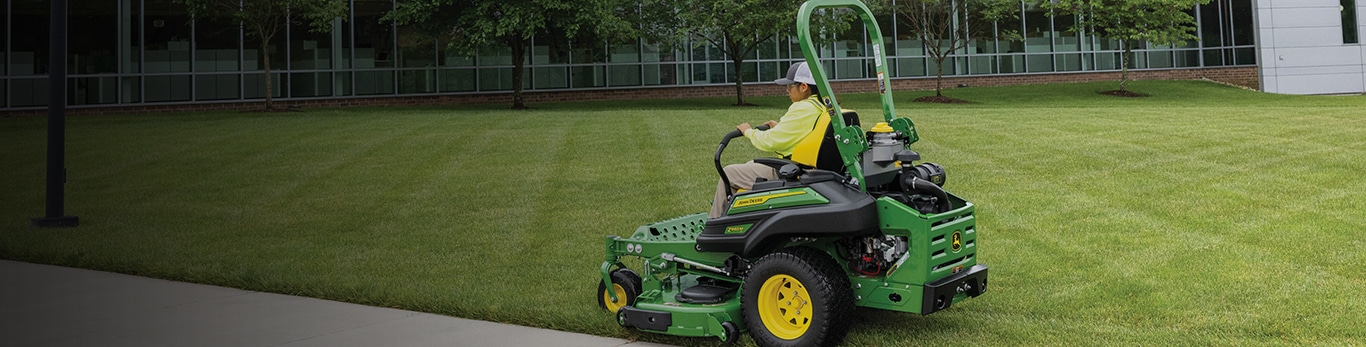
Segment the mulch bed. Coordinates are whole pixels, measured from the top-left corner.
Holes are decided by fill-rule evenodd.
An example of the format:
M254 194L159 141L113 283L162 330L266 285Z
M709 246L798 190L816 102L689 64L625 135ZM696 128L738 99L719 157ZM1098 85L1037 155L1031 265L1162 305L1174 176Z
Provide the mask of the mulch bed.
M1150 95L1139 93L1137 93L1125 90L1112 90L1100 92L1100 94L1113 96L1134 98L1141 97L1147 97Z
M969 104L970 102L965 100L944 96L924 96L924 97L915 98L914 102L929 103L956 104Z

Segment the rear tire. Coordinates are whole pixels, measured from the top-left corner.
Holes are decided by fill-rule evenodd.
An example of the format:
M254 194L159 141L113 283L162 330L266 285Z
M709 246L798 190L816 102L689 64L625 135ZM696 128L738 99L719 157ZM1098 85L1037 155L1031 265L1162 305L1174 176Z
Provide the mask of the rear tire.
M752 337L759 346L822 346L839 344L847 332L849 319L853 311L853 296L848 279L827 253L810 248L798 247L783 250L763 257L756 262L744 280L742 298L742 314Z
M613 301L608 292L608 288L605 283L599 281L598 290L598 303L601 308L610 312L616 313L623 307L634 305L638 296L641 292L641 285L642 281L641 277L632 270L623 268L611 272L612 290L616 292L617 300Z

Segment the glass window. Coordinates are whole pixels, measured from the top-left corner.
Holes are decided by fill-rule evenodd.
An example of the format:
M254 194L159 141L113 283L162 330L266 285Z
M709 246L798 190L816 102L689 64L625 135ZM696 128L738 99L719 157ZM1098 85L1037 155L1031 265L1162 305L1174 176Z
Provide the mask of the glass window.
M1232 23L1229 25L1232 27L1233 43L1236 45L1254 45L1255 37L1253 25L1254 21L1253 14L1252 1L1240 0L1238 1L1233 1L1231 5L1232 11Z
M398 72L400 92L402 94L427 93L431 93L436 91L435 70L429 69L422 69L418 70L402 70Z
M642 61L647 62L670 62L677 61L677 50L670 46L662 44L646 42L642 46Z
M455 50L450 48L446 42L438 42L437 47L440 51L439 57L441 66L475 66L475 57L469 52Z
M143 5L145 12L140 25L145 30L146 50L143 54L145 61L145 71L151 73L178 72L190 72L190 46L191 30L186 7L171 0L146 0ZM229 46L232 51L230 65L234 71L239 58L236 53L235 32ZM217 60L217 51L203 53L212 59ZM216 42L209 42L210 46Z
M244 32L243 47L243 70L252 71L250 70L265 71L263 60L268 54L271 71L285 70L289 67L285 64L287 60L286 47L286 34L282 31L273 36L263 48L260 36L249 32ZM204 61L198 54L205 49L204 41L196 39L196 50L197 64ZM221 62L223 53L220 49L219 56ZM196 25L196 30L200 32L200 26Z
M415 29L403 27L405 28L398 28L398 45L399 67L434 67L436 62L436 56L435 43L431 41L424 39L413 30Z
M1053 56L1046 54L1033 54L1027 56L1026 59L1028 72L1053 72Z
M11 46L8 59L10 64L10 76L44 75L48 74L49 30L49 17L50 5L48 0L12 0L11 4L12 28L24 28L25 35L11 35ZM12 83L11 91L18 97L13 102L14 107L23 106L46 105L46 82L43 82L43 99L37 104L31 104L28 100L34 91L28 91L32 87L33 82Z
M1341 23L1343 36L1343 42L1346 44L1353 44L1358 43L1358 33L1355 0L1340 0Z
M609 72L611 79L610 86L636 86L641 85L641 76L640 65L614 65L610 67Z
M70 1L68 11L68 57L67 62L68 74L92 74L117 72L118 61L117 57L118 31L117 13L119 6L118 2L104 1Z
M1238 48L1234 50L1234 64L1239 65L1256 65L1256 57L1255 52L1253 48Z
M895 59L895 64L897 67L897 77L922 77L927 75L926 62L926 58L920 57L922 58L899 58Z
M395 92L393 71L387 70L381 71L357 71L354 75L354 87L356 95L365 95L392 94ZM358 55L357 64L362 63Z
M776 62L761 62L759 65L759 75L758 77L760 82L766 82L776 80L785 77L786 70L779 68L780 63ZM781 65L787 65L786 63Z
M1200 67L1200 50L1183 50L1175 52L1174 61L1174 67Z
M1203 51L1203 66L1221 66L1225 65L1224 60L1223 50L1219 49L1207 49Z
M144 89L146 93L144 101L151 102L190 101L191 80L190 76L148 76L144 78L145 85Z
M778 52L779 46L778 39L772 38L760 43L756 49L759 59L777 59L779 56Z
M1054 35L1050 19L1047 15L1047 12L1041 9L1030 9L1024 13L1024 18L1025 30L1023 34L1025 41L1025 50L1028 52L1052 52L1051 42Z
M1000 57L998 71L1004 74L1025 72L1024 63L1024 55L1007 55Z
M1164 50L1162 51L1157 51L1149 52L1148 57L1149 67L1154 68L1173 68L1173 53L1169 51Z
M640 45L634 41L629 43L610 44L610 53L609 62L617 63L624 62L640 62Z
M26 79L14 79L10 80L10 104L14 107L37 106L45 106L48 102L48 94L49 90L47 78L28 78Z
M123 77L121 83L122 103L135 103L141 100L141 77Z
M571 52L571 62L576 63L603 63L607 62L607 46L605 42L601 40L589 39L574 40ZM507 64L511 65L511 58L507 57Z
M548 36L542 39L533 38L532 53L531 63L536 65L559 64L566 64L570 62L570 47L568 41L561 39L555 39L554 36Z
M240 79L241 75L234 73L232 74L224 74L198 75L194 76L195 86L194 92L195 96L195 100L217 100L238 99L241 92ZM277 85L273 87L278 90L281 87Z
M571 87L576 88L582 88L601 87L605 86L605 70L600 66L577 66L571 68L570 72L571 80ZM481 84L481 90L485 89Z
M481 91L512 90L512 68L481 68L478 73L479 89Z
M353 11L354 15L353 24L355 46L354 51L354 69L389 68L394 67L393 55L394 39L394 33L391 25L380 21L380 18L393 8L391 0L353 0ZM360 74L357 75L357 95L363 88L362 79L379 82L385 79L381 76L388 72L381 74L371 74L367 77L362 78ZM388 93L392 93L392 74L388 74L387 81Z
M534 89L547 89L568 88L568 67L559 67L537 67L533 68L534 84ZM443 74L443 79L446 77Z
M121 73L135 73L140 72L140 63L143 38L142 32L143 30L141 21L142 15L141 10L142 2L138 0L118 0L120 15L118 19L119 33L119 54L118 61L122 62ZM3 36L3 28L0 28L0 36ZM0 42L0 48L4 43ZM4 64L1 59L0 64Z
M352 87L353 85L353 73L351 72L344 71L334 73L334 95L340 96L349 95L354 95Z
M1119 58L1121 53L1112 51L1095 54L1096 64L1096 69L1101 71L1108 70L1120 70L1120 60Z
M1200 26L1200 34L1204 47L1218 47L1223 45L1222 39L1224 35L1221 34L1222 24L1222 17L1220 14L1223 10L1223 1L1212 1L1208 4L1198 6L1198 19Z
M643 85L671 85L680 84L678 70L674 64L648 64L643 66Z
M333 95L334 78L330 72L314 72L312 73L293 73L289 74L290 78L289 84L291 97L306 97L329 96Z
M896 23L896 56L925 56L925 45L922 44L921 38L915 29L910 25L910 21L903 18L899 18Z
M1068 54L1056 54L1055 56L1057 71L1082 71L1082 54L1070 53Z
M970 74L992 74L997 72L995 70L997 57L995 56L972 56L968 58L968 69Z
M264 73L246 73L242 75L244 94L245 98L252 99L261 99L265 97ZM274 98L279 98L284 96L284 91L289 89L288 85L282 81L282 74L278 72L271 72L272 84L272 93Z
M1073 29L1076 24L1076 17L1071 15L1065 15L1063 16L1053 17L1055 31L1059 33L1054 41L1054 45L1055 51L1064 52L1073 52L1091 48L1082 46L1088 41L1081 39L1084 37L1082 33Z
M67 103L70 105L85 105L112 104L117 102L117 77L90 77L88 78L72 78L68 79L67 88Z
M476 90L476 70L472 69L440 69L441 92L467 92Z
M3 11L0 11L0 49L7 49L4 47L8 47L8 31L9 25L8 18L10 17L8 1L2 5ZM8 54L0 54L0 76L4 76L8 75L7 63L8 61ZM4 107L5 92L4 87L6 81L0 80L0 107Z
M340 18L333 20L331 31L319 33L310 31L313 27L307 23L299 22L290 24L289 47L290 70L331 69L333 60L340 60L341 51L332 48L339 47L342 40L340 29L344 26Z
M238 22L222 18L211 17L196 19L194 23L195 38L194 42L195 70L200 72L229 71L237 71L242 68L249 70L258 70L262 68L258 65L260 48L259 39L254 39L254 35L248 35L248 44L243 52L239 53L240 32ZM272 58L272 68L277 70L284 69L284 65L278 64L284 60L277 58ZM187 70L181 70L175 56L171 56L172 71L178 72ZM189 50L189 40L176 43L185 45L184 52ZM149 51L148 63L150 68L153 60ZM182 47L173 47L172 50L180 50ZM277 55L281 52L277 50L271 53ZM239 66L239 61L242 61L243 66ZM283 33L277 35L283 37Z

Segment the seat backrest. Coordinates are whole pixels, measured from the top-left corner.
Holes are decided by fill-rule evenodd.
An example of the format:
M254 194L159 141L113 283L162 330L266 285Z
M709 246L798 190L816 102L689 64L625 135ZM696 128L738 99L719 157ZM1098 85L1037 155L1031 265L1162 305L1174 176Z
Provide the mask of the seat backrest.
M830 125L830 118L827 112L823 112L818 118L813 131L800 141L794 150L790 159L800 164L819 169L839 172L843 171L844 166L833 135L833 129ZM842 116L847 125L858 125L858 119L857 114L851 111L846 111ZM827 109L823 104L820 109ZM850 122L851 116L854 121Z

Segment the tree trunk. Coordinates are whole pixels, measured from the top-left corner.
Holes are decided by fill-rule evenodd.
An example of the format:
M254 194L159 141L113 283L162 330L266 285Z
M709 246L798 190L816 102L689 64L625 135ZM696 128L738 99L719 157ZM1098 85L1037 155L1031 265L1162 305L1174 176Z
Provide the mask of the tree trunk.
M513 65L513 102L512 109L528 109L524 103L522 92L523 92L523 85L524 65L526 50L526 40L519 37L511 40Z
M943 62L945 58L941 56L937 56L936 59L937 68L936 89L936 97L942 97L942 89L943 67Z
M736 77L735 84L737 98L737 102L736 106L750 106L746 102L744 97L742 73L743 67L742 63L744 59L740 58L732 58L735 67L734 72Z
M1121 45L1125 48L1121 56L1121 63L1122 71L1121 76L1120 91L1127 91L1128 75L1128 58L1132 51L1130 47L1128 46L1127 41L1121 40Z
M273 104L273 77L271 73L270 56L268 49L268 45L269 37L261 36L261 47L264 76L265 104L265 110L270 111L274 109Z

